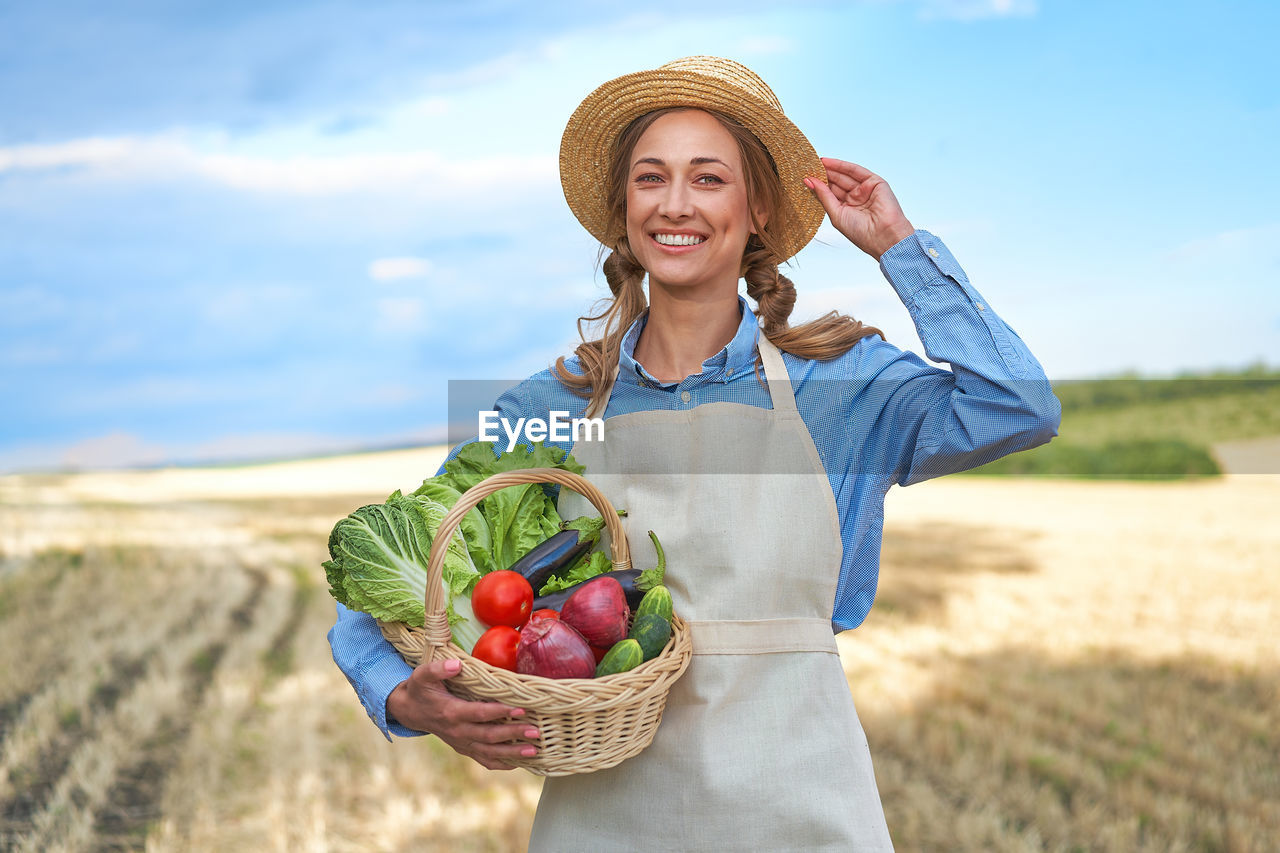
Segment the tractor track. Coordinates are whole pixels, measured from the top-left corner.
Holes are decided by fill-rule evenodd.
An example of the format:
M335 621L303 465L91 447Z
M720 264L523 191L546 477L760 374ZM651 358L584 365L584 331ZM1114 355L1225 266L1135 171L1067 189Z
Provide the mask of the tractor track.
M224 627L212 640L200 644L188 631L211 613L200 603L174 622L160 639L136 656L113 659L106 678L93 688L88 707L93 710L87 719L76 715L66 720L14 782L12 795L0 802L0 850L39 849L58 821L50 817L66 810L92 814L95 849L112 850L139 848L147 825L157 818L165 780L188 734L192 715L181 711L197 708L232 637L250 623L267 578L261 570L236 567L248 577L248 589L230 610L223 610ZM130 731L130 709L121 707L126 700L138 701L137 691L156 681L180 681L182 698L175 708L160 715L153 728L136 741ZM126 745L131 760L115 767L111 761L87 761L85 754L95 741L106 738ZM162 663L167 647L189 647L176 671L166 672ZM102 774L110 774L108 784L100 784ZM84 772L83 765L97 771L98 775Z

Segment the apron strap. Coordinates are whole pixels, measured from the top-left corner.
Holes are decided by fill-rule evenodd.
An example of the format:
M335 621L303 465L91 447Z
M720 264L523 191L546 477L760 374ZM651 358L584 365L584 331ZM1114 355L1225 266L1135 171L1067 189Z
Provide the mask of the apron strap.
M604 390L587 409L584 413L584 417L589 418L602 417L606 408L619 372L620 364L615 364L606 383Z
M717 620L688 622L694 655L732 655L801 652L821 652L839 655L830 620L816 617L754 620Z
M775 411L782 412L797 412L793 388L779 349L760 331L757 336L757 347L762 359L766 379Z

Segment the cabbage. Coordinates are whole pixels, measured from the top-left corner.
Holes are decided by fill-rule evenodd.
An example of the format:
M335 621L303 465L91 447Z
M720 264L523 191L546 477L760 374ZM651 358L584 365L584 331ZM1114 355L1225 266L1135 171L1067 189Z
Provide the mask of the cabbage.
M329 537L330 560L324 563L332 597L349 607L386 621L399 621L412 626L423 627L427 566L432 540L448 510L442 503L426 497L392 495L386 503L363 506L336 524ZM453 641L469 652L484 629L471 612L469 593L480 576L471 558L461 529L455 529L447 550L441 576Z
M566 451L539 443L496 456L492 445L476 442L464 446L437 477L429 478L412 495L392 494L385 503L361 507L336 524L329 537L330 560L323 563L333 597L344 605L386 621L396 621L417 627L423 626L426 571L431 544L442 520L466 489L497 472L532 467L558 467L581 474L585 470ZM506 568L561 528L554 502L541 483L508 487L488 496L464 516L452 535L442 570L447 612L454 642L469 652L485 628L472 613L469 595L481 575L498 568Z
M478 508L473 508L464 516L459 524L475 567L482 575L497 568L494 560L492 539L488 523ZM450 510L461 497L461 493L450 485L432 478L427 480L412 494L436 500ZM398 491L392 497L399 496Z

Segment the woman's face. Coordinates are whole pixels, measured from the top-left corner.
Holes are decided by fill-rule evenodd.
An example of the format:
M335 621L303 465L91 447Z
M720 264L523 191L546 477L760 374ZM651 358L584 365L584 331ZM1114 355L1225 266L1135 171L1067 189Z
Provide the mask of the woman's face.
M700 110L684 110L660 116L642 135L631 153L626 198L626 222L629 244L636 259L649 274L651 288L724 288L736 293L744 247L753 230L740 155L736 141L714 116Z

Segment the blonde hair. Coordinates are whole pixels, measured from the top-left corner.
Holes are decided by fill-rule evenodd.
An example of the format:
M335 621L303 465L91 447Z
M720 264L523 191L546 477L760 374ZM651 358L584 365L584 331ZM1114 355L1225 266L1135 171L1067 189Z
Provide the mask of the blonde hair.
M783 231L783 225L797 214L786 201L773 159L765 147L750 131L730 117L712 110L703 110L716 118L737 142L743 165L745 188L756 232L744 248L740 275L747 283L747 295L755 300L763 334L781 350L805 359L826 360L845 354L860 338L884 333L835 311L793 328L788 321L796 300L794 284L778 270L779 259L773 234ZM612 247L601 266L612 295L603 299L602 311L580 317L576 325L583 342L574 350L583 372L575 375L565 368L565 357L558 358L553 368L556 378L580 396L590 397L589 409L602 410L613 370L619 361L622 337L647 306L643 283L646 273L630 249L625 227L628 162L638 140L659 116L693 107L676 107L657 110L639 117L626 127L615 142L606 194L609 211L608 233ZM590 340L584 330L584 323L598 323L602 336ZM768 214L764 227L756 220L754 209L761 206ZM760 357L755 364L759 377Z

